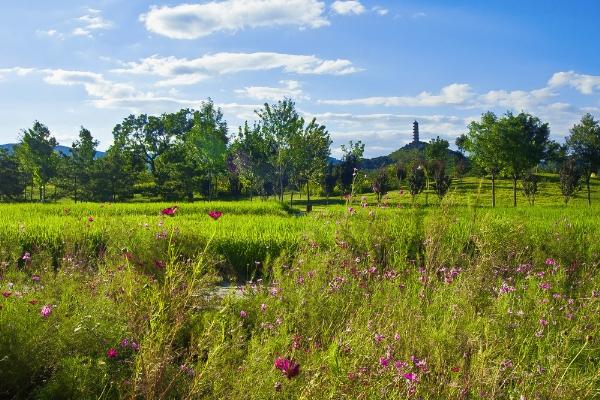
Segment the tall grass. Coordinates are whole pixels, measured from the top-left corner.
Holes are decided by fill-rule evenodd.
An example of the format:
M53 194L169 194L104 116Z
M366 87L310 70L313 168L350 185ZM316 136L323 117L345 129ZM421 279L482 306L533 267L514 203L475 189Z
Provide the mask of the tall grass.
M261 399L490 398L600 398L600 278L598 273L600 221L598 207L554 206L482 208L473 198L470 208L447 199L448 205L408 208L400 196L401 209L391 199L388 207L357 207L353 214L340 205L324 208L310 216L298 216L274 203L182 204L174 218L157 215L165 204L89 205L50 205L7 206L0 224L1 291L5 293L0 300L0 398L204 398ZM299 363L301 373L289 379L273 365L277 358ZM247 282L224 295L217 285L224 279L241 279ZM227 211L218 221L211 220L205 212L217 208ZM40 313L45 305L52 306L50 315Z

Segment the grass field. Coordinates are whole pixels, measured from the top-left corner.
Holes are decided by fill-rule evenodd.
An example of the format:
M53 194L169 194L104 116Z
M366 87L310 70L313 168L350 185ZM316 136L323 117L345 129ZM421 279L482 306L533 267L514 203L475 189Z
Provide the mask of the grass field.
M565 206L553 176L546 176L534 207L519 193L519 207L513 208L509 181L500 181L496 209L490 209L489 182L468 178L456 186L441 205L433 194L418 196L415 207L408 195L390 192L385 206L377 206L371 194L348 205L339 199L318 199L314 213L303 215L303 198L292 207L272 201L239 201L180 204L175 217L161 216L160 211L171 204L149 203L113 204L0 204L0 398L81 398L378 399L430 398L435 399L600 399L600 200L596 181L590 208L582 191ZM211 209L224 212L216 221L207 215ZM237 290L222 290L224 284Z

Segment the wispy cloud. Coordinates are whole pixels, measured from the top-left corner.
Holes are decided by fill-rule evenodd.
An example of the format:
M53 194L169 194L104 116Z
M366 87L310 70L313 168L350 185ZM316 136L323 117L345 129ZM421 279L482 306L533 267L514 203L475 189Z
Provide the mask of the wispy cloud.
M343 59L331 60L324 60L312 55L300 55L265 52L255 53L220 53L205 55L195 59L187 59L183 58L154 56L143 59L138 62L132 62L124 63L124 68L115 69L113 72L124 74L140 74L153 75L163 79L156 83L160 86L185 85L197 83L213 75L231 74L243 71L254 71L280 69L288 73L322 75L345 75L359 72L360 68L354 66L351 61Z
M207 36L220 31L233 32L248 28L253 28L275 26L296 26L300 28L318 28L329 24L323 13L325 9L324 2L316 0L226 0L224 1L213 1L202 4L184 4L172 7L153 7L146 13L141 15L140 19L145 25L148 31L174 39L195 39Z
M77 18L76 21L79 25L72 30L72 34L75 36L79 36L92 37L95 31L112 29L113 23L103 18L101 10L93 9L89 8L87 14Z
M286 80L278 82L283 86L281 87L253 86L246 87L242 89L235 90L235 93L242 97L265 101L272 101L274 102L282 99L285 97L292 98L295 100L307 100L309 98L303 91L299 82L292 80Z
M360 15L366 11L365 7L357 0L337 0L332 3L331 8L334 13L341 15Z

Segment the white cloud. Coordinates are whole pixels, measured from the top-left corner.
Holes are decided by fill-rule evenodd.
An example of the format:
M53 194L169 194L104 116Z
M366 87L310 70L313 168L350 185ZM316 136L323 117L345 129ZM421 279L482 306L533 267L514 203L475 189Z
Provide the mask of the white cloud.
M423 12L416 12L411 15L411 18L416 19L423 18L427 16L427 14Z
M583 94L591 94L596 90L600 90L600 76L579 74L572 71L566 72L558 72L554 74L548 82L549 87L554 87L569 86L577 90Z
M291 98L295 100L305 100L309 98L304 93L299 82L292 80L279 81L284 86L280 87L252 86L241 89L235 90L235 92L242 97L250 98L263 101L271 101L275 102L284 98L285 97Z
M224 31L233 32L247 28L290 25L302 28L318 28L330 24L323 15L325 5L322 1L314 0L226 0L222 1L213 1L202 4L183 4L172 7L152 7L147 13L140 16L140 20L144 22L148 31L174 39L194 39L210 35L216 32Z
M92 32L99 30L107 30L113 27L113 23L104 19L101 14L101 10L92 9L88 9L88 13L76 19L76 21L81 25L73 29L72 34L76 36L93 37Z
M389 12L389 10L380 6L375 6L371 9L378 14L378 15L383 16L387 15Z
M445 105L460 105L465 103L474 96L469 85L455 83L442 88L439 94L432 94L425 91L415 96L372 97L344 100L321 100L319 103L333 105L341 105L390 106L427 107Z
M36 30L36 34L41 37L55 38L60 40L64 39L64 34L63 34L55 29L51 29L47 30Z
M337 0L331 5L331 9L336 13L340 15L359 15L365 12L365 8L359 1L355 0Z
M472 106L480 108L493 107L504 107L518 111L527 110L533 110L548 100L556 95L549 87L530 91L517 90L513 91L499 90L493 90L479 97L478 102Z
M139 62L124 63L125 68L117 69L113 71L119 73L155 75L164 79L157 83L158 86L183 85L196 83L212 75L229 74L245 71L253 71L281 69L285 72L298 74L335 75L344 75L361 71L349 61L341 59L335 60L324 60L312 55L298 55L264 52L256 53L219 53L207 55L194 59L154 56L143 59Z

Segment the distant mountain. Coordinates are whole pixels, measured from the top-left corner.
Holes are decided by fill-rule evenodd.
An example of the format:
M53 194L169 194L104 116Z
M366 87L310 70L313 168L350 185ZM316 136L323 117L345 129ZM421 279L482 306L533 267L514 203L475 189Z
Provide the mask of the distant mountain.
M59 145L55 147L55 151L59 152L61 154L68 156L71 154L71 148L66 146ZM0 148L6 149L9 153L12 153L15 145L17 145L13 143L8 143L10 144L4 144L0 145ZM104 156L106 152L98 151L97 150L95 158L100 158Z

